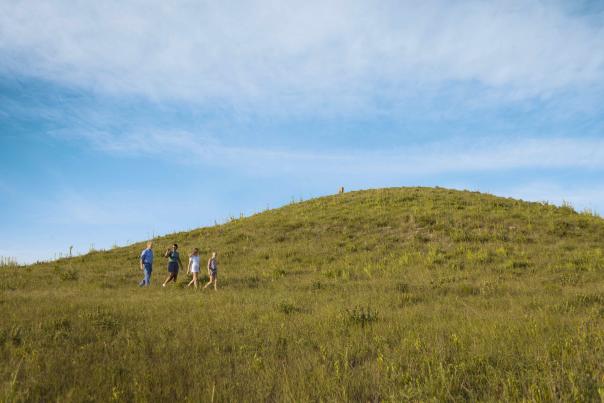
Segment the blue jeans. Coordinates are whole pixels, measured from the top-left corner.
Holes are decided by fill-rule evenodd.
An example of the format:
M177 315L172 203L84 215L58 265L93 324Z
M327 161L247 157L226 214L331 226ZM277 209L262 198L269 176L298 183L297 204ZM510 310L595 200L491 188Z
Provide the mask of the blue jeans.
M140 287L147 286L151 285L150 284L150 280L152 272L152 265L150 264L144 264L144 277L139 284Z

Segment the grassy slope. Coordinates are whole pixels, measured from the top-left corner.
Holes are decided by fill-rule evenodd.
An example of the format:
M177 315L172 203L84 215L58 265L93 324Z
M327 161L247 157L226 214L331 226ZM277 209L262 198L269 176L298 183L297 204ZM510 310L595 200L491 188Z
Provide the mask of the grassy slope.
M476 193L424 188L403 188L355 192L294 204L215 227L174 234L156 240L156 262L151 289L138 289L137 259L143 244L17 269L0 269L0 372L2 400L155 400L166 399L219 400L427 400L493 399L596 400L604 398L604 220L551 205L523 202ZM157 256L172 242L179 242L183 253L197 245L206 257L211 250L219 251L220 264L219 293L181 289L184 279L167 291L158 286L165 276L164 261Z

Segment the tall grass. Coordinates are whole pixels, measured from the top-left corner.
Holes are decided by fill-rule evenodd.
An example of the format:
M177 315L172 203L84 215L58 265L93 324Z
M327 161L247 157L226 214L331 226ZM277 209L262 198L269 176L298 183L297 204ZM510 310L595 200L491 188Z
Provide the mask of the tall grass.
M18 267L19 265L16 259L11 257L8 257L0 256L0 268L11 267Z
M136 261L144 243L13 270L0 270L0 306L4 315L0 327L0 401L183 401L483 401L503 400L560 401L596 401L604 399L604 222L599 217L539 203L528 203L476 193L424 188L404 188L355 192L298 203L220 225L155 239L156 261L150 289L135 287L141 275ZM201 292L183 288L184 280L165 290L159 286L166 273L158 253L176 240L184 252L198 246L205 257L214 249L220 254L219 290Z

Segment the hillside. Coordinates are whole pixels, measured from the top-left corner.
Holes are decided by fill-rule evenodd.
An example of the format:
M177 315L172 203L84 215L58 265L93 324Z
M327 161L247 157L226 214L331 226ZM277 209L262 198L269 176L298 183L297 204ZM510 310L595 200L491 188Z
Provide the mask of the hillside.
M0 341L3 400L184 400L365 400L574 400L599 400L604 396L604 219L563 207L438 188L400 188L353 192L296 203L222 225L155 238L156 261L150 290L138 289L138 256L145 243L22 268L0 270L0 306L3 312ZM198 246L205 258L212 250L220 254L219 292L183 289L184 275L176 286L165 290L159 286L167 274L160 253L175 241L185 253Z

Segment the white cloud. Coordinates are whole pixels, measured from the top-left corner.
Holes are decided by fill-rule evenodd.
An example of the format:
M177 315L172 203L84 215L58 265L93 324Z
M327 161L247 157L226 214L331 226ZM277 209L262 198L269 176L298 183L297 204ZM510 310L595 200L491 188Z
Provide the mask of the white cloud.
M0 6L0 67L60 82L117 94L137 94L157 99L178 99L203 103L225 102L243 109L267 108L285 113L304 110L353 110L367 106L376 95L401 99L408 92L431 91L446 82L467 82L485 86L496 93L496 98L521 99L528 97L547 97L564 88L601 85L604 79L604 30L587 19L568 15L555 2L523 1L474 1L452 2L443 0L366 2L349 0L289 2L255 1L217 2L99 2L54 0L46 2L3 2Z
M326 151L231 147L222 145L209 135L200 135L185 131L160 131L151 129L144 132L117 134L87 132L69 137L86 141L102 151L133 156L139 155L165 158L167 149L177 150L188 157L177 161L189 165L207 165L232 169L251 174L272 176L286 174L298 175L336 173L351 175L392 175L419 176L471 172L493 172L520 169L562 169L567 168L604 169L604 139L594 138L549 138L504 140L494 137L471 142L450 140L396 149L363 151L344 151L332 150ZM60 136L65 136L64 132L54 134Z

